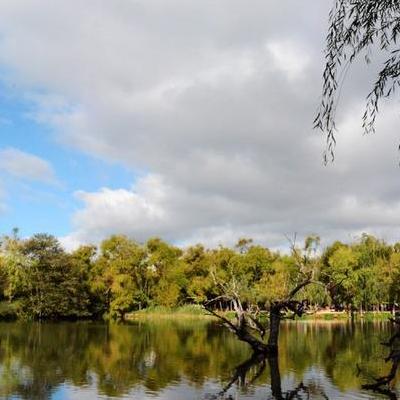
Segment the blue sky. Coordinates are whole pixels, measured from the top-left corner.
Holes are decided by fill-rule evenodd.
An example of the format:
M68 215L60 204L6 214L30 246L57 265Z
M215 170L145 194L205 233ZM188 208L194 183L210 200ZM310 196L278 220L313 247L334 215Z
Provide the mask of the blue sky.
M47 125L37 122L31 115L35 106L25 98L24 94L17 91L8 85L1 85L0 90L0 150L12 148L40 157L51 164L55 172L57 182L53 184L15 177L5 170L0 170L0 181L5 193L6 210L1 216L2 233L10 233L13 227L18 227L22 236L27 236L40 232L47 232L59 236L67 235L72 229L71 217L81 204L74 194L78 190L94 191L104 186L111 188L117 188L131 185L133 180L133 173L121 165L115 163L105 162L99 159L74 150L57 142L56 135L52 128Z

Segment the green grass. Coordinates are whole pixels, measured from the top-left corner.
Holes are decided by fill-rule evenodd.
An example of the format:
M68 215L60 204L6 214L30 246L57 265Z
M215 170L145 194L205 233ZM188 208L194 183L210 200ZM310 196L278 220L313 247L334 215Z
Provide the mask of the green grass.
M125 318L128 320L147 319L214 319L216 318L209 314L199 305L185 305L178 307L169 307L157 306L151 307L138 311L126 314ZM322 312L320 313L303 315L301 318L296 318L297 320L306 321L345 321L350 320L351 316L345 312ZM391 313L387 312L366 312L362 314L354 313L355 320L373 321L378 320L383 321L387 320L391 317ZM235 313L232 311L228 311L223 313L226 318L231 319L235 318ZM265 315L265 319L267 319L268 315Z
M372 320L387 320L392 317L392 314L389 312L367 312L363 314L363 319L367 321Z
M170 308L172 307L159 306L149 307L145 309L138 311L126 314L125 317L127 320L134 319L144 319L167 318L204 319L210 319L214 318L205 311L201 306L197 305L183 305L185 306L176 307Z
M299 320L319 320L326 321L343 320L347 320L351 319L351 315L349 313L339 312L329 312L327 313L322 313L310 314L302 316ZM372 321L379 320L383 321L388 320L391 316L391 312L364 312L362 315L356 311L353 316L357 320Z

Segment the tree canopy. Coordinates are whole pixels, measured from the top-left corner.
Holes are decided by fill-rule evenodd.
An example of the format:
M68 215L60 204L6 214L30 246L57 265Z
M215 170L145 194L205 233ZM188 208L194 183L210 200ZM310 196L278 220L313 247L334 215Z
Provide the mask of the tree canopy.
M244 310L267 312L276 302L285 302L290 296L290 307L299 305L295 301L306 300L311 309L330 307L340 310L391 310L400 300L400 244L389 244L366 233L352 243L335 242L324 249L316 250L320 239L316 236L309 237L302 247L294 246L289 253L275 251L247 240L241 240L233 248L221 246L209 249L200 244L181 249L158 238L152 238L143 244L122 235L113 235L98 245L84 245L72 252L66 252L55 237L47 234L38 234L22 240L15 235L2 237L0 248L0 317L6 317L10 308L19 318L40 320L47 319L107 318L122 319L126 313L157 306L173 308L185 305L202 305L212 300L212 309L218 312L234 310L234 299L239 298ZM312 280L322 285L301 285ZM299 286L302 290L292 295L294 289Z

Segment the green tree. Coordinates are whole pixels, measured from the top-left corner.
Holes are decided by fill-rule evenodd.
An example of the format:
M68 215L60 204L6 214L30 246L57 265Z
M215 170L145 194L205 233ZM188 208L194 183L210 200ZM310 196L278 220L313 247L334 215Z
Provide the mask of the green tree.
M357 280L354 272L358 262L358 254L356 254L350 246L336 241L331 247L326 250L326 253L323 258L322 273L322 280L327 286L334 305L336 309L340 309L344 307L354 307L354 297L357 292Z
M146 294L146 280L147 273L146 254L142 246L123 235L114 235L102 242L100 248L100 254L92 270L92 276L91 283L92 291L104 305L111 318L122 319L125 313L139 307L147 301Z
M200 304L206 301L212 297L213 282L210 273L210 269L211 261L210 252L205 250L204 246L200 245L195 245L186 249L183 254L183 261L186 266L185 275L186 273L187 284L185 296L189 302L193 301L195 303Z
M28 258L22 254L22 248L23 242L18 238L16 230L12 236L3 236L1 243L0 268L1 268L1 284L2 296L6 298L10 302L21 295L23 284L26 278L25 274L25 270L28 266Z
M386 279L384 282L385 287L388 291L389 303L394 309L395 304L400 304L400 252L397 250L399 246L394 246L395 251L391 255L390 260L387 266L385 275Z
M73 267L70 256L64 251L56 238L46 234L38 234L22 242L20 250L23 262L17 265L19 283L16 287L16 294L20 296L21 306L21 313L28 318L38 319L73 318L89 316L88 308L89 298L82 285L79 273ZM12 297L14 293L13 287L8 294Z
M184 297L186 288L188 284L186 274L186 265L182 258L183 253L181 249L170 245L158 238L152 238L147 241L146 246L148 257L147 261L152 283L152 288L151 293L154 304L171 307L177 306L187 300Z
M96 279L95 263L95 260L97 252L97 247L93 245L82 245L71 253L71 264L75 274L79 277L81 289L89 299L89 304L88 308L91 316L95 318L101 316L106 311L103 299L94 288L92 284Z

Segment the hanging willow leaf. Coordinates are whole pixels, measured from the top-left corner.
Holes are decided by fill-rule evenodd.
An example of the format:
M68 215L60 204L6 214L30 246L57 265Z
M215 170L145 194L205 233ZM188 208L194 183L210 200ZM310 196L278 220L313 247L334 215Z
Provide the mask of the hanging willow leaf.
M360 54L365 54L365 63L370 63L372 50L388 53L388 58L382 67L366 100L366 106L362 121L362 125L365 133L375 132L375 123L381 98L393 96L396 86L400 85L400 50L397 45L397 41L400 30L400 0L335 0L329 15L329 27L326 39L326 63L323 76L322 98L314 122L314 127L322 131L326 137L326 149L324 155L325 162L334 159L336 110L340 94L340 87L349 66Z

